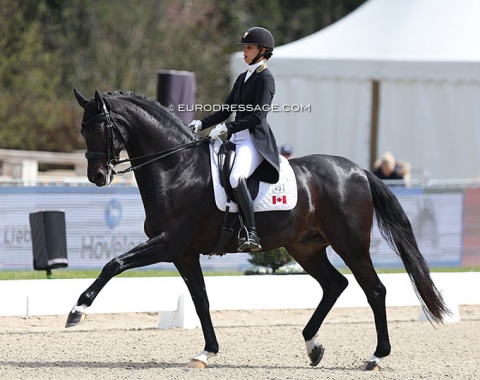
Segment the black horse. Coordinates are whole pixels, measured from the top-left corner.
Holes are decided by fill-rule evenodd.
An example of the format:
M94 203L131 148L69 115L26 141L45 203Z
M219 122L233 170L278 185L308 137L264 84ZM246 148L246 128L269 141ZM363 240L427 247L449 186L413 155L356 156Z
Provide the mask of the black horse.
M219 348L210 315L209 304L199 257L212 251L225 214L217 209L214 201L208 140L198 140L180 120L159 103L140 95L118 92L100 94L97 90L93 99L89 100L75 90L77 101L84 110L81 132L87 144L88 180L100 187L108 185L114 174L120 151L125 149L137 169L135 174L146 215L144 229L149 240L108 262L92 285L82 294L68 316L66 328L84 321L85 311L110 279L126 270L161 262L172 262L186 282L202 326L205 342L204 350L192 359L190 366L207 366L208 359L218 353ZM323 290L323 297L303 331L311 366L317 365L323 357L324 347L316 341L316 336L325 318L347 286L349 281L328 261L326 249L330 245L349 268L363 290L373 311L377 335L377 345L373 355L367 361L365 369L378 369L380 360L390 354L391 348L388 334L385 301L386 291L373 266L369 250L374 213L382 235L401 258L426 315L433 321L440 323L449 311L431 279L428 267L418 248L409 220L395 196L379 179L346 158L326 155L310 155L290 160L298 183L298 203L292 211L261 212L256 215L257 228L265 251L283 245L305 271L318 281ZM237 252L236 238L226 246L227 252Z

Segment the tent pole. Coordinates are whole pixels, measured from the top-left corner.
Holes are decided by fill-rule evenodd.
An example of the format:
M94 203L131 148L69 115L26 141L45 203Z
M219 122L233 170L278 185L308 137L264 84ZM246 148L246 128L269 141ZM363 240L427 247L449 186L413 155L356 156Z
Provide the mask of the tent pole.
M373 170L373 165L378 156L378 137L379 107L380 98L379 100L380 82L376 80L372 80L372 96L371 119L370 142L370 170Z

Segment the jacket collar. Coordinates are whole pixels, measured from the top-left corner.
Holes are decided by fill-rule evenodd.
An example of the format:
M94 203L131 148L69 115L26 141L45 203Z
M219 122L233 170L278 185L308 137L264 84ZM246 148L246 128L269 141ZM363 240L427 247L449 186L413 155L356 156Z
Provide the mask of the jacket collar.
M258 62L257 63L248 65L247 70L248 71L252 73L256 70L263 65L265 65L265 61L263 60L262 60Z
M263 63L257 66L248 79L245 80L245 76L247 75L247 71L246 71L242 74L244 75L242 79L242 87L244 88L248 87L253 80L251 79L255 77L267 68L267 66L266 62L263 62Z

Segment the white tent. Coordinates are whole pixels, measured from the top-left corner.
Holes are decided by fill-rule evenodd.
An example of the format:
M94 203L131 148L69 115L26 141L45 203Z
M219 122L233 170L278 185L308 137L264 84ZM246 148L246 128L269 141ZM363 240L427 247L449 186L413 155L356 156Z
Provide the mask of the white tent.
M480 0L369 0L346 17L318 32L299 40L277 48L268 64L276 79L275 112L271 112L268 117L279 144L288 143L294 147L296 156L314 153L323 153L346 156L367 169L378 155L389 149L400 160L409 161L414 169L428 171L431 178L480 178ZM231 60L232 75L238 75L245 67L241 53L236 53ZM297 105L310 107L310 111L286 112Z

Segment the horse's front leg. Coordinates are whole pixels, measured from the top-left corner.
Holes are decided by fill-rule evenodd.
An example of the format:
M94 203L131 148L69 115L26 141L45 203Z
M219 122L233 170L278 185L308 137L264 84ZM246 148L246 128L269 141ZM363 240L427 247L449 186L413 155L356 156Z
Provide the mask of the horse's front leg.
M168 251L164 250L165 240L162 235L158 235L141 244L127 252L109 261L103 268L100 274L90 287L84 292L80 296L76 304L69 313L65 327L71 327L80 324L86 318L85 309L91 305L97 296L110 279L126 270L149 265L160 262L169 262L173 261L168 255Z
M206 368L208 365L208 359L216 355L219 351L219 347L215 333L209 309L209 303L202 271L199 260L199 256L186 257L179 261L173 262L183 278L189 290L198 316L200 320L205 341L205 346L203 351L194 357L187 366L194 368Z

